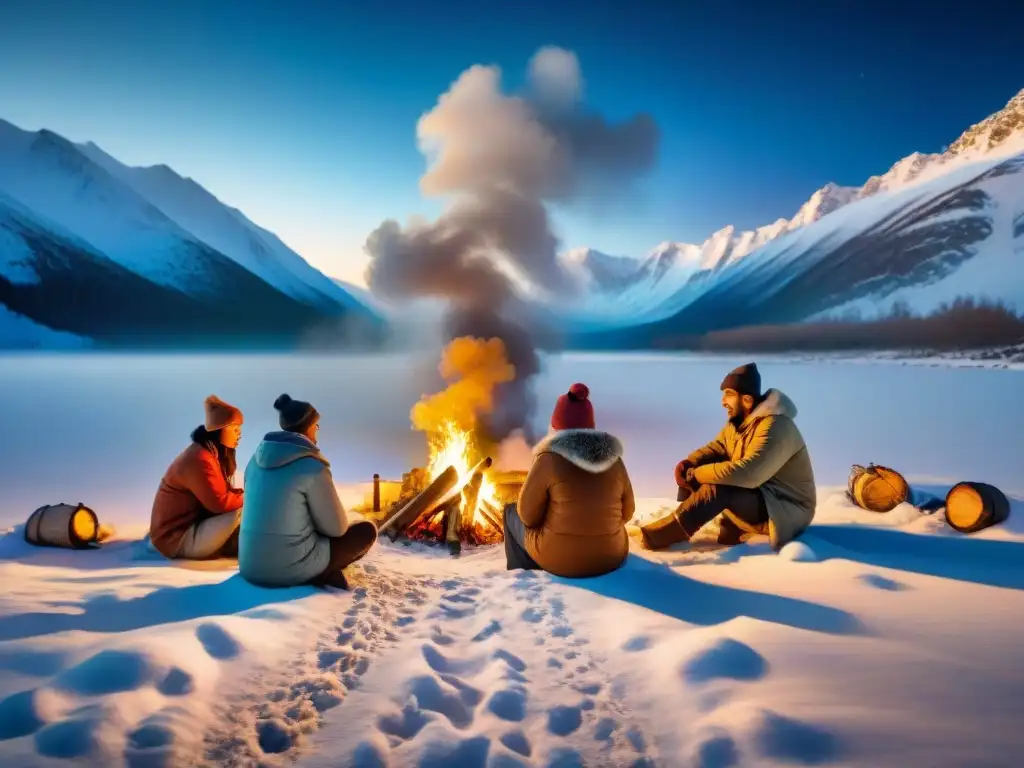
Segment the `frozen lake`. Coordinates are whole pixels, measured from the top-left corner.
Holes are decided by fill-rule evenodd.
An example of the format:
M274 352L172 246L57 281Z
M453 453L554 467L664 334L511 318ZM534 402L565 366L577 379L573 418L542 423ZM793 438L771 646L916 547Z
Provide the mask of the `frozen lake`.
M421 435L410 430L409 408L423 394L439 389L435 358L414 359L406 356L15 355L0 357L0 432L4 436L0 469L0 525L19 523L43 503L84 501L112 522L148 519L152 495L167 464L188 442L190 430L202 420L202 399L212 392L242 408L247 419L238 458L241 471L263 433L277 427L272 402L282 391L314 403L323 416L321 440L339 485L368 481L375 471L387 479L423 462L426 448ZM848 362L761 362L764 386L781 388L801 410L797 420L809 444L819 485L843 485L852 463L892 465L914 481L982 480L1018 495L1024 493L1024 417L1019 402L1024 373L1015 371ZM556 397L576 380L589 385L599 427L617 434L626 444L626 461L639 497L673 497L672 467L688 451L713 437L724 421L718 386L725 372L748 359L658 355L567 355L548 358L537 384L537 426L545 425ZM511 450L505 462L524 464Z

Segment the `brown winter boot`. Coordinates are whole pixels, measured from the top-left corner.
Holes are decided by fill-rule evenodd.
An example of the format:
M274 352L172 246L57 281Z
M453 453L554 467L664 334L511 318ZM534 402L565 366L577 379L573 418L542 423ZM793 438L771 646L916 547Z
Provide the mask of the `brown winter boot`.
M690 536L683 527L679 519L680 505L677 509L660 519L640 527L643 547L647 549L661 549L680 542L689 541Z

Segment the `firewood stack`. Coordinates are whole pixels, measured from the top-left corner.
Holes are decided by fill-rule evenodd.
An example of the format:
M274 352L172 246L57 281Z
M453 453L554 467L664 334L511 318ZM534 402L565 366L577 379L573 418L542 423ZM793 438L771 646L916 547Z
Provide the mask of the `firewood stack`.
M453 555L459 554L463 543L477 545L498 543L503 540L502 510L489 501L479 497L485 473L492 466L492 458L486 457L475 465L461 483L456 470L452 465L423 487L426 477L422 470L414 470L404 476L401 498L383 515L378 524L379 533L387 535L393 541L404 535L407 539L444 543ZM498 495L502 504L514 501L526 473L499 473L502 477L497 481Z

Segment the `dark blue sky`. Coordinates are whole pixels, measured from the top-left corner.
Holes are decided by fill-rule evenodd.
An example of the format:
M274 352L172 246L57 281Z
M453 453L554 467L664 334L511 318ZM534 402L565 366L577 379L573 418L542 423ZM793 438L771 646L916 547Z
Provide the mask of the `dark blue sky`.
M659 167L643 188L643 199L620 214L597 221L563 215L558 219L567 247L588 244L606 251L638 255L662 240L701 241L726 223L749 229L791 215L814 190L829 181L857 185L912 151L938 151L968 126L1002 107L1024 84L1024 2L668 2L342 2L148 2L121 0L3 0L0 4L0 117L29 129L47 127L77 141L90 139L129 164L168 163L269 228L327 272L353 278L362 270L361 243L382 218L437 213L438 202L421 200L417 184L425 166L415 142L416 121L463 70L475 63L498 64L510 89L521 83L529 57L541 46L554 44L577 52L591 105L612 118L648 110L664 132Z

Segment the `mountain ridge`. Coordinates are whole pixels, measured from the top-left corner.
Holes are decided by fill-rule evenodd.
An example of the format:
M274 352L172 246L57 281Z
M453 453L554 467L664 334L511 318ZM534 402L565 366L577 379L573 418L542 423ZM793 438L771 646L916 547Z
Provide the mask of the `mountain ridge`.
M7 308L0 343L18 346L14 326L39 337L27 323L107 344L213 346L302 344L314 334L322 343L334 334L350 343L381 338L384 321L367 303L361 302L234 208L226 205L194 180L183 177L166 165L135 168L123 164L91 142L76 144L46 128L32 133L0 119L0 300Z
M829 236L837 247L850 235L841 228L850 226L839 214L852 206L866 224L875 199L879 200L879 212L893 196L908 200L916 194L927 195L933 182L954 179L960 169L978 165L980 175L1002 164L1002 173L1014 174L1018 171L1013 159L1024 154L1024 89L1009 101L1005 107L969 128L942 153L926 154L916 152L895 162L885 173L869 177L861 187L844 187L829 183L814 192L790 219L779 219L769 225L738 233L732 225L721 228L699 245L665 240L635 262L634 272L624 275L609 289L586 296L567 313L575 326L620 326L629 321L638 326L675 316L717 282L720 276L747 273L761 275L776 268L786 252L802 253L804 232L822 232L821 227L834 230ZM994 286L972 275L972 282L994 290L997 298L1018 302L1022 279L1009 271L1009 284ZM576 266L614 257L596 251L584 260L576 249ZM1010 205L1018 205L1013 186L999 190ZM979 184L999 186L992 175L978 180ZM994 198L985 193L985 205L999 207ZM936 234L938 218L926 224ZM945 218L955 218L960 215L947 208ZM837 297L841 307L846 308L850 301ZM751 269L741 268L747 260L752 260ZM817 243L813 247L820 253L824 245ZM851 295L861 289L850 286ZM1014 250L1004 244L1003 251Z
M577 246L563 255L591 250L608 258L631 259L639 263L664 257L664 251L671 248L692 259L699 250L702 268L715 268L722 256L735 259L745 256L779 236L808 225L851 202L885 191L905 186L921 177L927 170L972 156L989 155L1004 148L1008 151L1024 151L1024 88L1001 109L968 128L941 153L914 152L894 162L885 173L871 176L859 187L843 186L830 182L815 190L789 219L783 218L751 230L740 230L738 234L735 225L727 225L712 233L700 244L677 241L663 241L639 258L607 254L585 246Z

